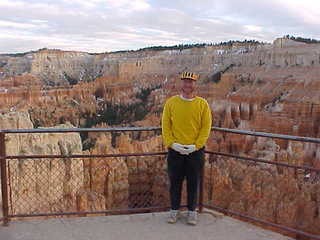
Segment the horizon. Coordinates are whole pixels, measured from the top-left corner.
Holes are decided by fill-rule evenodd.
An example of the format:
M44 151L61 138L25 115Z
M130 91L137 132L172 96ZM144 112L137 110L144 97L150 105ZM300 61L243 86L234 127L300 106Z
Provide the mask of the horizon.
M31 49L25 52L5 53L0 53L0 55L23 55L31 53L35 53L44 50L52 50L68 52L80 52L95 55L103 54L107 54L123 52L136 52L155 49L158 48L166 48L160 50L165 50L173 48L175 48L189 46L186 48L182 50L195 47L214 46L219 46L229 42L234 43L242 43L249 42L247 43L253 42L257 44L273 44L273 42L262 41L258 41L254 39L246 39L242 41L238 40L230 40L225 42L213 43L215 42L209 43L190 43L175 45L161 46L148 46L137 49L124 49L111 51L99 52L90 52L73 50L65 49L50 48L44 47L36 49ZM275 40L279 38L287 38L285 37L287 36L291 37L298 38L313 40L317 41L317 43L320 43L320 40L311 38L305 38L300 36L298 37L290 35L286 35L286 36L278 37Z
M258 41L254 39L246 39L242 41L238 40L229 40L224 42L200 43L190 43L171 45L155 45L147 46L137 49L121 49L112 51L96 52L76 51L78 50L62 49L54 48L42 47L35 49L31 49L24 52L3 53L0 53L0 55L12 55L25 54L37 52L44 50L52 50L68 52L81 52L91 54L103 54L108 53L129 52L135 52L147 50L155 48L172 48L182 46L180 47L186 46L197 47L197 45L212 46L218 46L224 43L231 42L237 42L244 43L245 41L249 42L251 41L255 42L259 44L272 44L272 42L263 41L263 42Z
M260 42L271 42L278 37L288 34L314 39L320 39L320 34L318 30L320 26L320 2L315 2L311 0L284 0L280 2L273 0L256 2L252 0L247 0L239 2L235 0L226 0L222 2L205 0L199 0L196 5L192 0L178 0L173 2L166 0L120 0L116 1L108 0L57 0L53 3L48 0L0 0L0 54L10 54L27 52L31 49L39 49L44 48L93 53L100 53L122 51L134 51L151 46L169 46L185 44L206 44L224 42L234 39L241 41L248 39L253 39Z

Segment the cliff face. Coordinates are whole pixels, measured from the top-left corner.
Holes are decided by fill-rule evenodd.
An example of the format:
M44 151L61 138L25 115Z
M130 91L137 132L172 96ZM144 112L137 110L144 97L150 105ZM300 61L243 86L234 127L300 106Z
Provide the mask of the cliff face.
M100 72L96 72L97 67L99 66L95 66L93 57L85 53L73 52L66 52L54 50L44 50L32 56L32 62L30 72L40 77L46 85L55 86L63 85L62 86L74 85L79 82L84 81L89 82L95 79Z
M156 51L148 50L136 52L102 54L98 55L92 55L80 52L66 52L58 50L42 50L38 52L19 57L0 56L0 64L1 72L0 79L5 79L12 76L28 73L40 77L43 83L50 86L69 85L74 85L82 81L87 82L93 81L97 78L102 76L106 77L117 78L117 83L139 81L137 82L153 81L153 78L161 77L162 80L186 69L192 70L201 73L202 80L216 72L225 70L229 65L254 67L255 66L282 67L299 65L300 66L310 66L319 65L320 55L319 44L306 44L283 38L280 38L274 41L273 45L267 44L236 44L229 46L208 46L200 48L196 48L180 50L172 50Z

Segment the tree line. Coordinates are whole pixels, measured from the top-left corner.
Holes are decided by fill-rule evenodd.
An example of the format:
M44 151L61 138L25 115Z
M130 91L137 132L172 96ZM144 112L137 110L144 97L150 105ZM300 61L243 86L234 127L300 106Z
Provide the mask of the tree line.
M290 39L298 42L311 43L320 43L320 40L318 40L310 38L297 37L288 35L285 35L284 38Z

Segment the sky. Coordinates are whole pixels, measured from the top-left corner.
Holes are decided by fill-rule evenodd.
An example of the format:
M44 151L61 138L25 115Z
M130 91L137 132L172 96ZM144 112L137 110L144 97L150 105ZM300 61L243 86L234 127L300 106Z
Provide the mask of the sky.
M89 0L0 0L0 53L11 53L24 52L41 48L49 48L100 53L121 50L133 50L153 46L168 46L180 44L209 43L216 43L232 40L254 40L272 43L274 39L288 34L308 38L320 39L320 1L312 0L218 0Z

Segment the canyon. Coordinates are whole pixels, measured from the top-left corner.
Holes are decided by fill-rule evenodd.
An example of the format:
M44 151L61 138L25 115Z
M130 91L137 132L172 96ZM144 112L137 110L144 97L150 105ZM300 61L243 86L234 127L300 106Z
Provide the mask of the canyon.
M320 138L320 123L320 44L307 44L280 37L271 44L249 42L167 50L148 50L95 54L45 49L19 56L0 55L0 129L23 129L56 127L60 128L83 127L160 126L163 104L168 97L179 93L179 74L183 71L193 71L200 74L197 94L207 99L213 113L213 125L219 127ZM168 205L166 164L164 156L148 157L133 157L73 159L69 161L41 159L9 160L11 189L13 206L11 210L13 214L30 213L34 211L85 211L133 207L162 206ZM232 159L210 155L205 167L205 201L266 220L320 235L320 176L315 172L300 171L264 164L250 164ZM138 133L47 134L7 135L7 154L13 155L44 154L91 154L159 152L165 151L159 131ZM288 141L267 138L229 134L213 131L208 141L207 150L225 152L275 161L320 168L320 151L317 144ZM48 201L44 204L36 199L39 194L47 194ZM26 201L34 207L27 210ZM47 193L52 185L56 187Z

